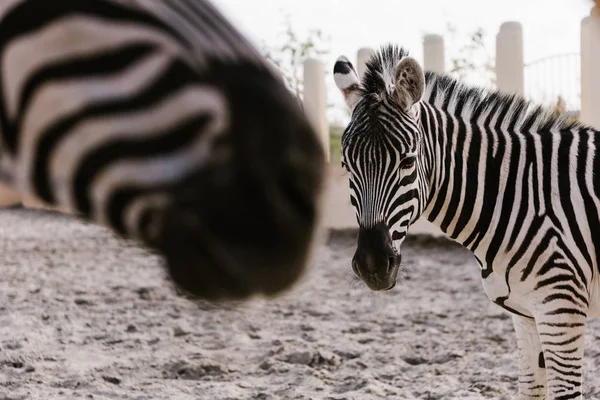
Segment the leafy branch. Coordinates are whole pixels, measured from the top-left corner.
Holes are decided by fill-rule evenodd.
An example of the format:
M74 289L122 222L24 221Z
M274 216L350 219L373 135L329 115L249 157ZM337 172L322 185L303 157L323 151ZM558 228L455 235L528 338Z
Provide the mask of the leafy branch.
M488 51L485 45L486 34L483 28L479 28L474 31L467 34L467 42L456 51L457 55L451 58L451 65L449 74L460 80L464 80L468 77L477 74L493 87L496 85L495 59ZM456 38L459 34L458 29L450 23L447 27L447 33L453 43L462 41Z
M261 48L263 55L268 59L281 71L290 90L301 100L304 87L303 76L303 63L307 58L316 57L323 57L329 53L329 49L324 46L328 40L319 28L311 30L304 36L298 35L293 27L289 17L287 17L284 30L278 35L279 39L277 44L270 46L263 42Z

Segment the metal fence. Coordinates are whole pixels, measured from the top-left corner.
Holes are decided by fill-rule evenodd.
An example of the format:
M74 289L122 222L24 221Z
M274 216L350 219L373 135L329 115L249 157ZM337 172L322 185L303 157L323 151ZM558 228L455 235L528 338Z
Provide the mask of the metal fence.
M550 107L556 107L571 115L579 113L581 106L581 57L580 53L564 53L538 59L525 64L524 72L525 74L525 96L532 100Z

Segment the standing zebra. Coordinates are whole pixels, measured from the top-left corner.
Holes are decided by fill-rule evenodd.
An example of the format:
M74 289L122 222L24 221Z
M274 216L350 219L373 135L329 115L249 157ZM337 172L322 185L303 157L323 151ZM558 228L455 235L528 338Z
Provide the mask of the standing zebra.
M270 295L287 288L302 272L313 237L324 170L324 152L293 96L287 90L283 82L249 42L206 0L2 0L0 7L0 179L23 193L33 194L49 204L73 209L83 218L109 227L122 236L137 240L164 256L172 279L185 290L207 299L242 298L258 293Z
M351 202L355 207L360 228L356 252L352 261L353 271L374 291L394 288L400 261L400 248L411 224L422 215L442 229L447 235L472 251L480 263L484 291L493 302L512 312L519 352L519 389L521 398L577 399L582 397L582 363L586 317L600 316L600 179L593 171L600 171L600 131L554 116L516 96L468 87L450 78L427 72L404 50L387 45L370 59L362 83L346 57L340 57L334 66L334 78L353 114L342 140L342 163L350 173Z

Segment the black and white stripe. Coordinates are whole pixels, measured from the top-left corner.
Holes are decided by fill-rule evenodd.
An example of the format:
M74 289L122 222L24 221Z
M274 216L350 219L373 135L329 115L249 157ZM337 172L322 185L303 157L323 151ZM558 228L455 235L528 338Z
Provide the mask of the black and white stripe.
M582 397L582 368L583 342L586 318L600 315L599 277L600 249L600 184L596 172L600 170L600 131L557 116L518 97L466 86L448 77L422 71L404 50L388 45L372 58L363 81L350 94L344 85L338 83L347 100L352 95L353 116L343 136L343 162L351 173L351 199L356 208L362 232L375 224L383 225L397 257L410 224L422 216L439 226L447 235L472 250L480 263L484 289L491 300L513 313L519 347L521 398L573 399ZM392 274L389 263L372 261L383 248L359 237L355 269L371 288L373 283L365 276ZM410 70L403 69L402 64L411 64ZM337 81L348 83L348 76Z
M24 193L32 193L50 205L66 206L84 217L108 226L125 237L138 239L165 255L173 279L191 292L207 298L242 297L255 293L274 293L290 285L302 271L316 218L316 204L322 178L323 156L319 143L292 96L286 90L282 80L249 43L208 1L80 0L9 0L0 4L0 166L2 179Z

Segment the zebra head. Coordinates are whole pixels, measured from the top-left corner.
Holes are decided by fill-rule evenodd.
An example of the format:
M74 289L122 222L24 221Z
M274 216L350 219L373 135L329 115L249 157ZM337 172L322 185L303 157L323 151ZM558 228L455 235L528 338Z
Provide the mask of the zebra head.
M318 215L318 206L324 174L324 154L321 144L294 97L288 92L281 79L265 69L241 63L214 68L211 80L227 103L228 123L221 143L216 143L211 152L217 161L201 168L173 191L173 203L164 214L157 245L166 256L171 276L179 286L191 293L212 300L243 299L254 294L274 295L286 289L299 278L305 267L312 247ZM222 161L217 160L223 154Z
M342 142L342 164L350 173L351 202L355 208L359 226L357 248L352 261L352 267L356 275L372 290L387 290L394 287L400 264L400 246L406 236L409 226L421 215L426 198L420 190L422 180L420 172L423 162L420 157L422 137L416 104L421 100L425 85L424 73L420 65L403 50L393 47L386 47L370 59L362 83L352 65L345 56L339 57L334 68L334 79L352 112L351 120L343 135Z

